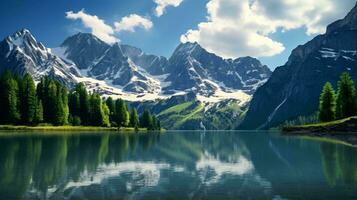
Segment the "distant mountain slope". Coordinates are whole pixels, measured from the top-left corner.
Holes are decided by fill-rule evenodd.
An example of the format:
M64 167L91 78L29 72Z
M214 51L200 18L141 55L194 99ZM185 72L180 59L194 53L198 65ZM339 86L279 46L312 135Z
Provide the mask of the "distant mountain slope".
M178 46L169 60L169 64L167 70L170 74L167 79L172 84L166 89L171 90L181 90L194 89L199 93L205 95L209 95L219 88L225 91L234 90L241 90L249 94L254 93L257 87L264 83L270 77L271 72L267 66L263 65L256 59L250 57L240 58L234 60L228 59L224 59L214 54L208 52L196 43L185 43Z
M277 125L287 120L291 120L301 116L310 115L318 110L318 99L323 86L328 81L335 85L341 73L346 71L350 73L355 81L357 81L357 7L356 5L344 19L335 22L328 26L325 34L317 36L309 42L294 49L286 64L276 69L267 83L260 87L254 95L248 112L244 121L239 128L244 129L269 128Z

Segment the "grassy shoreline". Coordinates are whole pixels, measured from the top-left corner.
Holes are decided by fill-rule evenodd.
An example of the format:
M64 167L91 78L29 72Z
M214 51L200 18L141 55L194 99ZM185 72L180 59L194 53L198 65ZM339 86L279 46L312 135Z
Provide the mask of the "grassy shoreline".
M357 116L347 118L330 122L314 124L310 124L298 126L291 126L283 127L282 132L283 135L300 136L316 137L323 138L331 140L336 140L356 146L357 144Z
M121 127L119 131L117 127L104 127L84 126L49 126L51 125L45 126L28 126L18 125L20 126L14 125L0 125L0 131L97 131L118 132L135 132L135 128L127 127ZM147 131L147 129L142 128L138 128L140 132Z
M329 122L313 124L302 125L298 126L287 126L282 128L283 133L303 134L310 133L316 133L339 134L337 133L344 134L352 134L357 136L357 116L347 118L343 119Z

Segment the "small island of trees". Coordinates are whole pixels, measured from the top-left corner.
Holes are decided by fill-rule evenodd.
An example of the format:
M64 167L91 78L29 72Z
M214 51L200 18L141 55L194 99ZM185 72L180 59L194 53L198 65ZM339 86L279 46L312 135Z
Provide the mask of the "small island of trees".
M115 100L110 97L106 99L102 98L96 93L89 93L86 89L84 83L79 83L70 91L61 83L46 76L41 78L40 82L36 85L31 75L27 74L22 77L14 75L9 71L4 71L0 77L0 125L20 125L35 126L39 124L50 124L56 126L70 125L79 126L123 127L143 128L150 130L159 130L161 129L159 120L146 109L139 118L138 111L134 108L129 109L124 100L120 99Z

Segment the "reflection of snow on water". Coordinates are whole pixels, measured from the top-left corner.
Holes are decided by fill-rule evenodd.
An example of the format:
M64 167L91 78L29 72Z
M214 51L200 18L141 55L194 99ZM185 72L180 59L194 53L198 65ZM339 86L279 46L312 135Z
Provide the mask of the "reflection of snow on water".
M93 174L83 173L78 182L69 182L65 188L75 187L88 186L94 184L100 184L104 180L111 177L120 175L126 173L131 173L131 179L127 183L127 188L130 189L134 185L142 186L147 187L152 187L158 185L160 178L160 170L165 169L169 169L170 165L166 163L141 162L140 162L123 162L123 163L100 166L94 175Z
M248 173L252 171L254 168L253 164L248 159L243 156L239 156L235 162L225 162L215 158L212 156L208 155L204 155L196 164L196 169L200 176L199 176L202 182L207 184L209 185L215 183L217 183L222 177L222 176L227 174L234 175L243 175Z

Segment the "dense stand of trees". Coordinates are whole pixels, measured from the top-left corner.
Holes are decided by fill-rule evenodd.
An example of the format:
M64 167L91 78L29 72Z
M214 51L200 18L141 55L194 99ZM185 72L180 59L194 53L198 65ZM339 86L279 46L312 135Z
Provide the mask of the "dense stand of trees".
M343 73L340 78L337 84L337 94L331 85L328 81L323 88L320 98L319 113L319 117L320 121L325 122L332 121L337 119L341 119L352 116L357 114L357 106L356 91L355 84L348 73Z
M23 77L14 76L11 72L5 71L0 77L0 124L7 124L36 125L40 123L48 123L58 126L67 124L76 126L83 125L89 126L122 127L148 128L150 130L160 130L160 122L151 114L149 110L145 110L143 114L140 118L135 107L130 110L123 99L114 100L110 97L105 100L95 93L89 93L86 89L84 83L79 83L72 91L68 91L66 87L59 82L47 77L43 77L37 85L28 73Z

